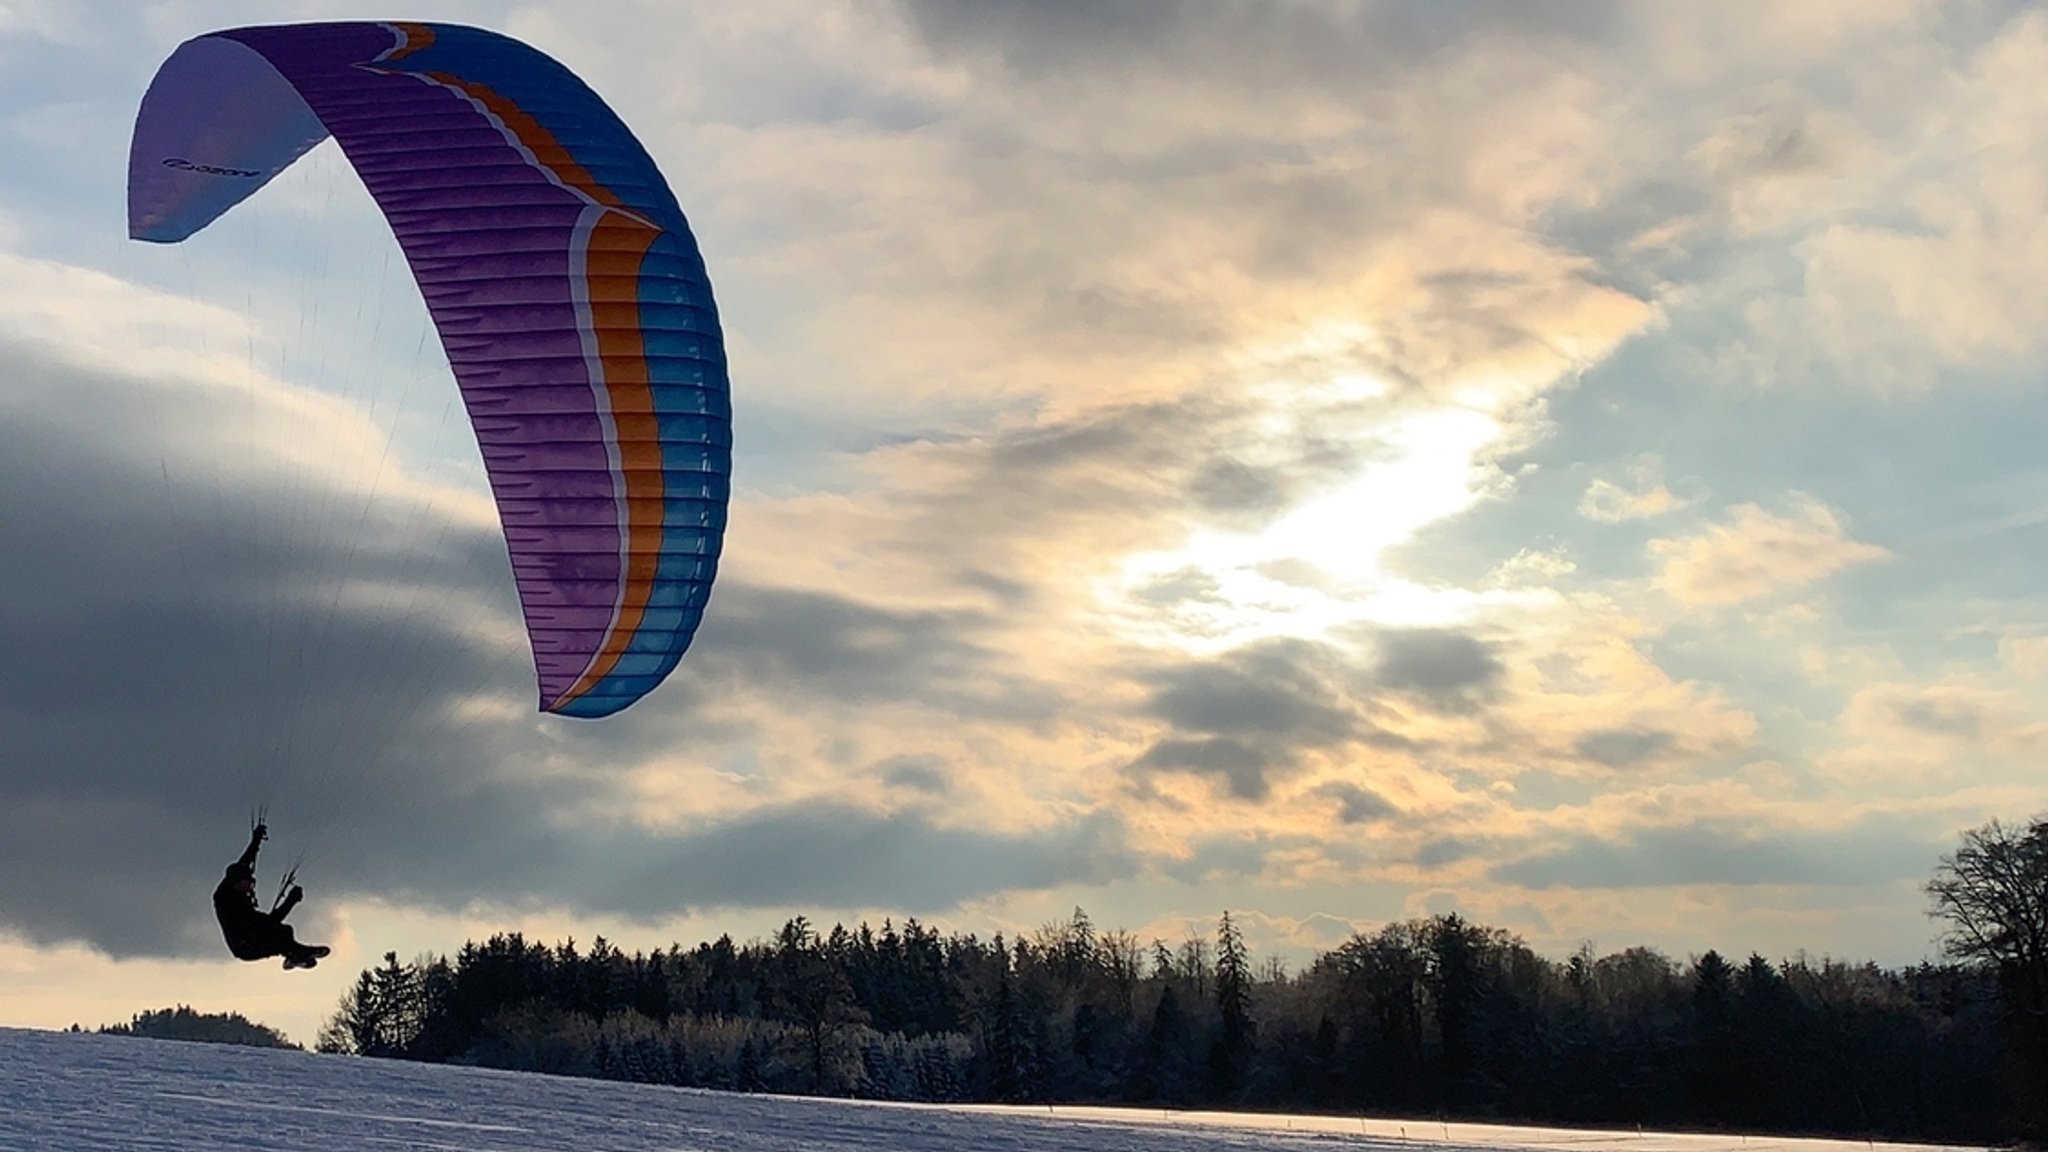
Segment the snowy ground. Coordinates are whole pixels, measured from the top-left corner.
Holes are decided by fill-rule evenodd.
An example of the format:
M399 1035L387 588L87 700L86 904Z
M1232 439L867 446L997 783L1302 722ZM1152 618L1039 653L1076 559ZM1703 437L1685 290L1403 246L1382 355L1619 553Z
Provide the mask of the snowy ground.
M1185 1152L1197 1149L1336 1152L1347 1149L1429 1152L1522 1148L1561 1152L1883 1152L1910 1147L1862 1142L1595 1132L1397 1121L1076 1108L942 1107L754 1096L271 1050L0 1028L0 1152L102 1152L108 1150L318 1149L325 1152L362 1149L725 1152L941 1152L1026 1149L1048 1152Z

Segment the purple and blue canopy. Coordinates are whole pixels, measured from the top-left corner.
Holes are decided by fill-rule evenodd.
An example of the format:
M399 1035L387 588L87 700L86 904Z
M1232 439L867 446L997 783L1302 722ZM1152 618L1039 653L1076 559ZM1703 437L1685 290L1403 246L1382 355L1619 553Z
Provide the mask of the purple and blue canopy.
M330 23L228 29L189 40L164 62L142 101L130 151L129 213L132 238L171 244L195 234L331 134L385 215L412 269L462 393L494 491L533 650L542 710L580 718L611 715L648 693L678 664L705 610L726 524L731 452L730 380L705 264L673 194L645 150L602 100L561 64L525 44L478 28L422 23Z

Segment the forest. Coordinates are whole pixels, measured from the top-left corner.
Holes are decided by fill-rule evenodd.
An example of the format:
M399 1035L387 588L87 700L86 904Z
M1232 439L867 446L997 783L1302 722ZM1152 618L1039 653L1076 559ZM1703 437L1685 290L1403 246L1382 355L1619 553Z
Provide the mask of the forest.
M358 978L316 1040L321 1051L729 1089L929 1101L1125 1104L1983 1142L2048 1135L2048 816L2014 829L1995 822L1967 832L1925 888L1943 935L1943 960L1898 969L1828 958L1731 959L1711 950L1682 962L1640 945L1600 955L1588 944L1561 961L1538 955L1517 935L1451 914L1384 924L1314 956L1296 972L1276 958L1255 960L1227 910L1214 933L1171 942L1098 929L1084 911L1012 938L941 932L916 920L820 930L799 916L768 939L626 953L601 937L585 948L504 934L405 964L392 952Z
M2009 1109L1997 991L1989 974L1957 964L1898 970L1831 960L1729 961L1711 951L1684 965L1647 947L1548 961L1510 934L1450 916L1390 924L1352 939L1291 974L1277 961L1254 962L1227 913L1214 939L1142 942L1123 931L1099 932L1080 909L1069 919L1013 940L941 934L915 921L819 931L799 917L769 940L625 953L600 937L586 949L501 935L407 964L392 954L360 977L320 1036L321 1050L731 1089L945 1101L1098 1102L1866 1135L1885 1138L1996 1139Z
M239 1013L201 1013L186 1005L135 1014L127 1023L102 1026L96 1030L100 1034L259 1047L298 1048L276 1030L248 1019ZM75 1023L70 1031L83 1031Z

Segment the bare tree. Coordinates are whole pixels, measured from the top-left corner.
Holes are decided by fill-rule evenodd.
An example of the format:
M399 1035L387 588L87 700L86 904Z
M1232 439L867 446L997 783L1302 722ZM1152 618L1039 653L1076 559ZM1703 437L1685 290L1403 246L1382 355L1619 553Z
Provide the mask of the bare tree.
M1988 965L1997 972L2001 997L2005 1002L2018 1108L2023 1122L2037 1133L2048 1132L2048 816L2040 816L2023 829L2009 828L1997 821L1963 833L1961 847L1952 855L1944 856L1926 890L1933 902L1933 914L1948 922L1942 945L1951 956Z
M2035 1011L2048 1012L2048 816L2036 818L2025 830L2010 829L1996 821L1963 834L1961 848L1944 858L1926 889L1934 903L1934 914L1949 922L1942 943L1950 956L1992 964L2007 979L2015 980Z

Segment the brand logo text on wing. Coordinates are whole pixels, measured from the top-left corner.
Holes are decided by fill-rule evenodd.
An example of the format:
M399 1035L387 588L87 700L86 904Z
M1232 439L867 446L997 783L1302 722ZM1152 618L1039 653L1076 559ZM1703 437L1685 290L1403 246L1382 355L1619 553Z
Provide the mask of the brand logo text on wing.
M253 178L262 174L256 170L225 167L198 163L182 157L168 157L161 161L164 167L203 174L236 177Z

